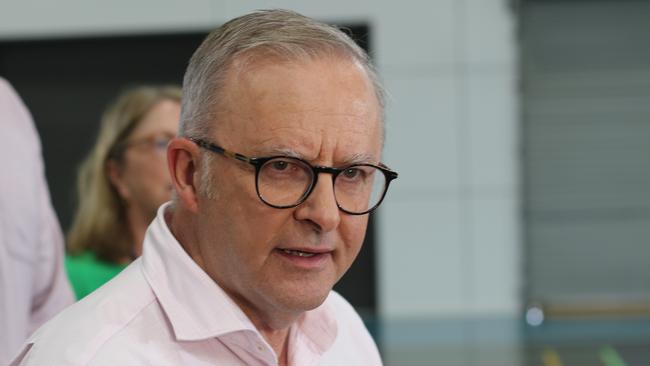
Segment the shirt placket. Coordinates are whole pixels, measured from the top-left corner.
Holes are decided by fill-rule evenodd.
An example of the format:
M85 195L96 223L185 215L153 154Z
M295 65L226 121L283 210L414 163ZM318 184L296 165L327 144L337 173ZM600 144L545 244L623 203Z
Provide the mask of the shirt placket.
M267 342L264 341L260 335L252 332L236 332L220 337L223 342L227 345L229 349L239 357L245 365L273 366L277 366L277 359L275 354Z

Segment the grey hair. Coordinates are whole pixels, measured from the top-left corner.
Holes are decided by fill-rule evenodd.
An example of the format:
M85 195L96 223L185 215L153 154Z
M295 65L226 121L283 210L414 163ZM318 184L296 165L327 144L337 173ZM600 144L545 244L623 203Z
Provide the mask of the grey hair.
M271 55L286 60L312 59L334 54L349 58L362 66L373 85L381 109L382 119L385 102L385 93L374 68L366 52L341 30L288 10L261 10L231 20L209 34L190 59L183 81L183 90L182 107L179 135L189 137L201 137L208 136L215 118L218 114L217 107L221 90L229 68L238 56L250 56L257 54Z

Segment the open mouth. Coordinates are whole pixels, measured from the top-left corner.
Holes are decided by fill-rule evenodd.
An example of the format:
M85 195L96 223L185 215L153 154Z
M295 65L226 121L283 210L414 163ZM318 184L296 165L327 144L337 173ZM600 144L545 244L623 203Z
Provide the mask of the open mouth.
M332 259L333 251L328 248L311 248L307 247L298 249L299 248L276 248L276 253L280 255L287 263L298 268L309 270L317 270L325 268Z
M288 249L280 249L283 253L294 256L303 257L312 257L320 253L316 253L308 252L298 250Z

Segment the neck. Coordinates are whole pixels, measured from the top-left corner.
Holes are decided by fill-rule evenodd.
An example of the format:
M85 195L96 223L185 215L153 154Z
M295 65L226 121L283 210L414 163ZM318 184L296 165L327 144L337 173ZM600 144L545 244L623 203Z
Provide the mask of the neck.
M259 307L255 307L248 301L244 299L220 285L252 322L255 327L275 352L278 358L279 365L287 365L288 361L287 356L288 352L290 327L298 321L300 314L293 312L287 312L275 307L276 311L268 312L259 311ZM268 309L274 308L270 303Z
M269 344L275 352L277 356L278 360L278 365L282 366L288 364L287 360L288 346L288 341L289 329L277 330L273 330L269 329L265 330L260 328L256 326L264 338Z
M288 358L289 334L291 325L297 321L299 314L277 311L270 314L261 312L255 308L247 301L220 285L224 290L246 315L274 351L278 358L278 365L282 366L288 364Z

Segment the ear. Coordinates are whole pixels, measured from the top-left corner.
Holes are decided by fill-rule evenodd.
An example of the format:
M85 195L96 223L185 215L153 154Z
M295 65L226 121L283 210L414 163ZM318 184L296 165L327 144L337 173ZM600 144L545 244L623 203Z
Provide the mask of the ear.
M168 167L171 179L180 202L190 211L196 213L198 212L198 204L197 185L198 183L197 168L199 160L199 147L188 139L178 137L171 140L167 149L167 155Z
M111 184L115 188L119 195L124 201L128 201L131 197L131 193L129 188L123 178L123 169L120 163L112 159L108 159L105 167L107 176Z

